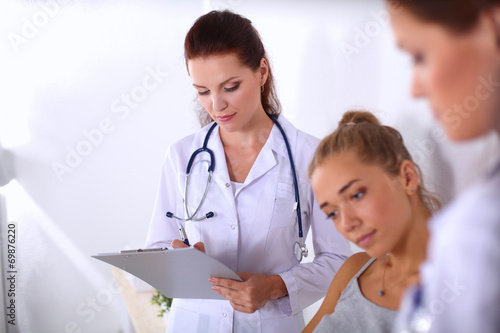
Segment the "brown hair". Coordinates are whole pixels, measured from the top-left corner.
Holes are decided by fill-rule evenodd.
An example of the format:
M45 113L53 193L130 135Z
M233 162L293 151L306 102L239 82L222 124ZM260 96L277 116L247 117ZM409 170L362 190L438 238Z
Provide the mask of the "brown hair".
M439 200L425 188L420 168L414 163L410 154L404 144L401 134L395 129L391 127L381 125L377 118L371 113L366 111L347 111L343 116L337 129L332 133L323 139L317 148L312 161L309 167L309 176L310 178L316 168L329 158L351 149L356 152L358 156L363 163L380 165L387 173L396 176L400 174L400 168L403 161L408 160L412 162L415 166L419 175L419 183L418 194L423 202L431 212L437 211L441 206Z
M266 112L278 117L281 111L281 107L277 96L269 60L268 59L262 42L260 36L250 20L246 18L227 10L219 11L214 10L198 18L186 35L185 39L184 50L186 62L191 59L199 57L207 57L215 55L222 55L230 53L235 53L239 58L242 64L255 71L259 69L261 61L264 57L269 66L269 70L268 77L261 95L261 102L263 107ZM212 121L206 111L203 108L198 114L202 127Z
M477 23L481 11L486 10L495 5L500 4L500 0L423 0L387 0L387 2L396 6L401 6L409 11L423 21L440 24L455 32L466 32L473 28Z

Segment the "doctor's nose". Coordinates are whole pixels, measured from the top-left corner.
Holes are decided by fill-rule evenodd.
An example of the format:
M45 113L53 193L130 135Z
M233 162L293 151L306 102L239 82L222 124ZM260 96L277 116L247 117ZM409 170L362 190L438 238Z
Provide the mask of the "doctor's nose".
M411 90L411 93L414 98L423 97L425 97L425 91L423 81L421 75L421 74L418 70L414 70L413 75Z
M218 94L213 94L212 97L212 106L214 111L219 112L224 110L228 105L224 98Z

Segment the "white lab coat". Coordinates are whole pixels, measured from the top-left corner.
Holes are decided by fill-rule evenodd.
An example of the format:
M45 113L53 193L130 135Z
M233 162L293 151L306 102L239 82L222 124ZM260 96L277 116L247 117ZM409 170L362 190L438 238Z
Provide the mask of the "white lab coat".
M495 173L479 182L436 215L430 222L430 230L431 236L428 248L428 257L420 269L422 285L411 289L406 293L395 328L395 332L440 332L469 333L473 332L490 333L500 333L500 164Z
M227 300L174 299L166 332L300 332L304 326L302 310L325 295L334 274L351 253L348 243L336 230L333 224L319 208L307 178L307 169L319 140L298 130L281 115L279 120L287 135L292 151L299 183L304 239L312 225L315 262L298 264L293 252L293 243L298 240L298 227L296 214L293 208L295 202L293 180L285 143L278 128L274 126L267 141L259 154L242 187L233 192L228 173L218 127L213 131L207 146L214 151L214 180L209 189L206 199L196 216L201 216L210 211L215 212L215 217L198 222L185 222L186 233L191 244L201 241L205 244L206 253L220 261L236 272L246 272L264 274L280 274L287 287L289 295L278 300L269 301L262 309L250 314L235 311ZM181 140L170 147L163 166L157 199L147 239L146 247L170 247L172 240L180 238L176 220L167 218L164 214L168 211L185 218L183 202L186 166L192 153L202 146L210 124L196 133ZM197 157L192 169L188 199L190 213L194 212L200 201L206 183L208 165L199 161L208 159L208 153Z

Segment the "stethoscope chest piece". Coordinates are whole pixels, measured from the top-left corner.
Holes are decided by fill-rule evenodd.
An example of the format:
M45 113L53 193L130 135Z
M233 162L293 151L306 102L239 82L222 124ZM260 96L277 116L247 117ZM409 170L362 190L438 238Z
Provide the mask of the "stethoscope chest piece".
M293 252L298 262L301 262L303 257L308 257L308 250L305 245L303 245L297 241L294 244L293 248Z

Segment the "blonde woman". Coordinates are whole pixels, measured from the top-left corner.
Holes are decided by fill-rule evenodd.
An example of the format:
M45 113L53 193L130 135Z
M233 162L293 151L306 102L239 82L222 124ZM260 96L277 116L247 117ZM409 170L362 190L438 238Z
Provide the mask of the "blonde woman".
M313 190L322 210L342 235L366 251L352 256L346 261L334 278L322 305L317 313L303 332L390 332L394 323L401 298L407 286L414 284L419 281L418 269L426 254L425 250L428 238L427 221L433 211L439 207L439 202L425 190L419 168L413 161L398 130L382 125L370 112L346 112L336 131L325 138L318 147L309 169Z

